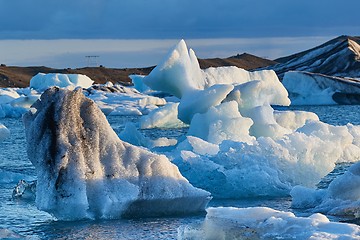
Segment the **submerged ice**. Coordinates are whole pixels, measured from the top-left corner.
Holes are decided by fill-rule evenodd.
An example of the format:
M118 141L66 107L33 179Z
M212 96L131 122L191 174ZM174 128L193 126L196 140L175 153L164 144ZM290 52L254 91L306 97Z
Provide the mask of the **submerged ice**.
M55 88L49 88L33 106L33 110L24 115L27 143L27 150L29 158L35 167L37 173L36 204L39 209L49 212L59 219L108 218L117 218L125 216L148 216L191 213L204 210L210 196L208 192L193 187L180 173L177 167L173 164L163 155L158 155L120 140L108 123L104 115L92 100L85 97L81 90L72 91Z

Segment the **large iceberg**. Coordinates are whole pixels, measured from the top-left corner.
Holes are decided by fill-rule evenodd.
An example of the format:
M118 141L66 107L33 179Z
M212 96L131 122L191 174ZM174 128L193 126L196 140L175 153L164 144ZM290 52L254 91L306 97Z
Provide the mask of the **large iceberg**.
M223 207L217 208L208 208L206 218L201 226L183 226L178 229L178 238L181 239L358 239L360 234L360 226L353 224L332 222L325 216L319 213L306 217L296 217L293 213L289 212L280 211L265 207L241 208Z
M178 165L182 173L193 185L208 190L217 198L235 198L265 196L287 196L295 185L313 187L334 168L337 163L358 161L360 157L360 148L358 131L359 127L350 125L344 126L333 126L320 122L316 114L298 111L275 111L272 105L290 105L288 93L277 77L275 72L266 70L250 72L234 67L213 68L202 70L190 61L193 53L189 54L182 40L170 53L166 59L149 76L144 78L144 82L155 90L164 91L181 98L178 107L178 118L189 125L187 136L183 143L179 143L176 149L168 154L174 163ZM208 151L204 148L217 145ZM171 114L177 113L173 108ZM167 125L163 121L161 125Z
M35 167L37 174L36 204L39 209L46 211L63 220L90 218L117 218L125 216L150 216L174 214L183 214L203 211L210 198L210 194L203 190L193 187L180 173L177 167L171 163L164 155L157 155L146 150L121 141L108 123L104 115L92 100L85 97L81 90L72 91L56 88L51 88L42 94L41 99L33 105L33 110L25 114L23 118L26 130L28 157Z
M69 74L51 73L47 74L41 73L39 73L33 77L30 81L30 88L32 88L40 91L44 91L50 87L55 86L66 88L72 88L72 89L77 87L88 88L93 84L93 82L90 78L85 75L79 74Z

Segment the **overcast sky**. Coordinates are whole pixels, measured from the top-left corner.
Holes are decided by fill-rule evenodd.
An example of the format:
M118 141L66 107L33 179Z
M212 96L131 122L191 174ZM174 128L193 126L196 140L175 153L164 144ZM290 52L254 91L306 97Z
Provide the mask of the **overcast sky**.
M60 0L0 0L0 39L18 38L25 39L90 38L213 38L264 37L323 36L347 34L358 34L360 30L358 15L360 0L349 0L345 1L335 0Z
M229 54L246 52L250 48L251 53L272 58L279 57L287 52L279 45L285 39L289 39L285 47L289 48L291 41L298 44L297 37L301 37L303 43L308 43L302 47L294 44L292 52L298 51L319 43L319 39L328 39L340 35L360 35L360 26L358 18L360 0L349 0L345 1L335 0L0 0L0 61L12 64L21 64L25 58L17 50L15 39L30 40L84 39L88 42L94 39L155 39L159 40L172 39L171 45L168 40L163 46L167 48L181 39L191 40L200 38L204 44L211 42L203 39L219 39L215 46L210 44L207 49L202 48L203 54L199 57L210 57L218 53ZM62 56L64 62L64 55L74 57L76 45L65 45L58 48L66 50L60 53L53 46L53 56L47 51L48 57ZM97 44L91 45L88 50L82 49L81 56L88 53L102 54L104 60L105 52L95 48ZM47 43L40 41L38 46L33 46L41 56L45 59L42 47L46 48ZM234 45L234 39L251 39L246 42L251 46ZM29 52L35 58L33 49L25 48L21 51L29 59ZM130 54L140 54L137 50L132 52L128 50L125 55L128 59L135 57ZM220 39L232 39L232 43L228 45L219 43ZM149 45L149 49L142 50L150 56L154 47ZM264 45L257 48L253 46L255 42ZM269 38L274 42L266 48ZM115 50L111 59L116 59ZM68 41L61 44L70 44L74 42ZM57 62L59 66L67 63ZM279 39L283 39L278 43L274 43ZM276 48L270 49L275 44ZM35 60L33 64L39 64ZM138 64L149 64L146 62ZM263 41L258 39L268 39ZM111 50L107 50L108 55ZM50 60L55 62L59 60Z

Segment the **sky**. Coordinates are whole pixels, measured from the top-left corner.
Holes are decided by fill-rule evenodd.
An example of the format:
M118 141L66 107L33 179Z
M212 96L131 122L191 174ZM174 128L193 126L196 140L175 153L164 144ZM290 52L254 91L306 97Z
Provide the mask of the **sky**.
M29 64L29 54L33 55L36 65L43 55L41 46L53 46L55 42L60 49L67 48L61 53L54 50L52 61L56 55L63 65L67 56L73 55L77 52L76 47L71 40L83 40L85 44L94 43L88 50L84 50L80 53L90 52L102 53L101 59L104 61L112 58L111 64L116 65L116 55L120 57L120 51L127 58L134 58L139 53L138 49L130 51L134 46L130 40L138 39L149 48L138 47L148 54L141 64L150 64L151 51L155 54L154 50L163 51L181 39L198 42L202 41L208 48L203 57L213 56L215 52L222 52L226 54L231 54L231 46L233 53L244 52L240 47L258 54L260 49L267 50L262 45L257 49L252 46L234 45L235 39L241 39L253 46L249 39L266 46L266 41L260 41L260 39L282 42L286 38L289 42L294 41L293 51L300 49L298 38L302 39L304 49L309 45L318 43L320 39L330 39L339 35L360 35L360 25L357 18L360 1L356 0L340 1L336 0L202 0L64 0L60 1L52 0L0 0L0 55L6 48L9 55L0 57L0 61L13 64ZM98 40L119 40L128 51L115 50L112 55L110 51L103 52ZM39 47L34 47L39 50L35 56L31 48L23 49L20 55L16 50L19 45L19 39L24 44L37 42ZM270 58L281 57L274 53L281 54L286 53L292 49L283 50L276 43L271 55L269 51L259 54ZM231 42L231 44L221 44L221 40ZM156 46L163 41L162 48ZM51 40L46 43L42 40ZM157 41L155 46L150 45ZM8 50L14 48L13 52ZM64 39L68 40L60 43ZM52 55L48 53L50 59Z

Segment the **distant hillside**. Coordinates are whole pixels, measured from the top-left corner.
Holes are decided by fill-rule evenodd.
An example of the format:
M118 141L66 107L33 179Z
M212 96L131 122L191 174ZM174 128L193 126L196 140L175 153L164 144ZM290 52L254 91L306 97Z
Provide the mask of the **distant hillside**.
M202 59L199 59L199 63L201 68L203 69L211 67L231 66L235 66L247 70L252 70L258 68L260 68L273 65L277 63L277 62L270 60L258 57L247 53L242 53L244 54L238 54L238 55L227 58L221 59L223 58Z
M337 76L359 78L360 76L360 37L340 36L321 45L308 50L285 57L274 60L279 64L266 68L275 70L280 79L288 71L303 71L323 74Z
M126 83L130 83L130 79L128 76L132 74L140 74L145 75L149 74L153 67L143 68L133 68L117 69L101 67L91 67L75 69L56 69L44 67L12 67L0 66L0 87L25 87L29 86L30 79L35 75L40 72L45 73L54 73L77 74L83 74L88 76L97 83L104 83L110 81L114 83L119 82Z
M100 67L92 67L73 69L55 69L42 66L38 67L19 67L11 66L7 67L2 65L0 68L0 87L25 87L29 86L30 79L39 72L46 73L85 74L97 83L103 83L110 81L114 83L119 82L127 84L131 81L128 75L135 74L148 75L154 67L140 68L129 68L119 69ZM274 64L275 62L248 54L243 54L223 59L219 58L209 59L199 59L199 63L202 69L203 68L225 66L235 66L249 70Z

